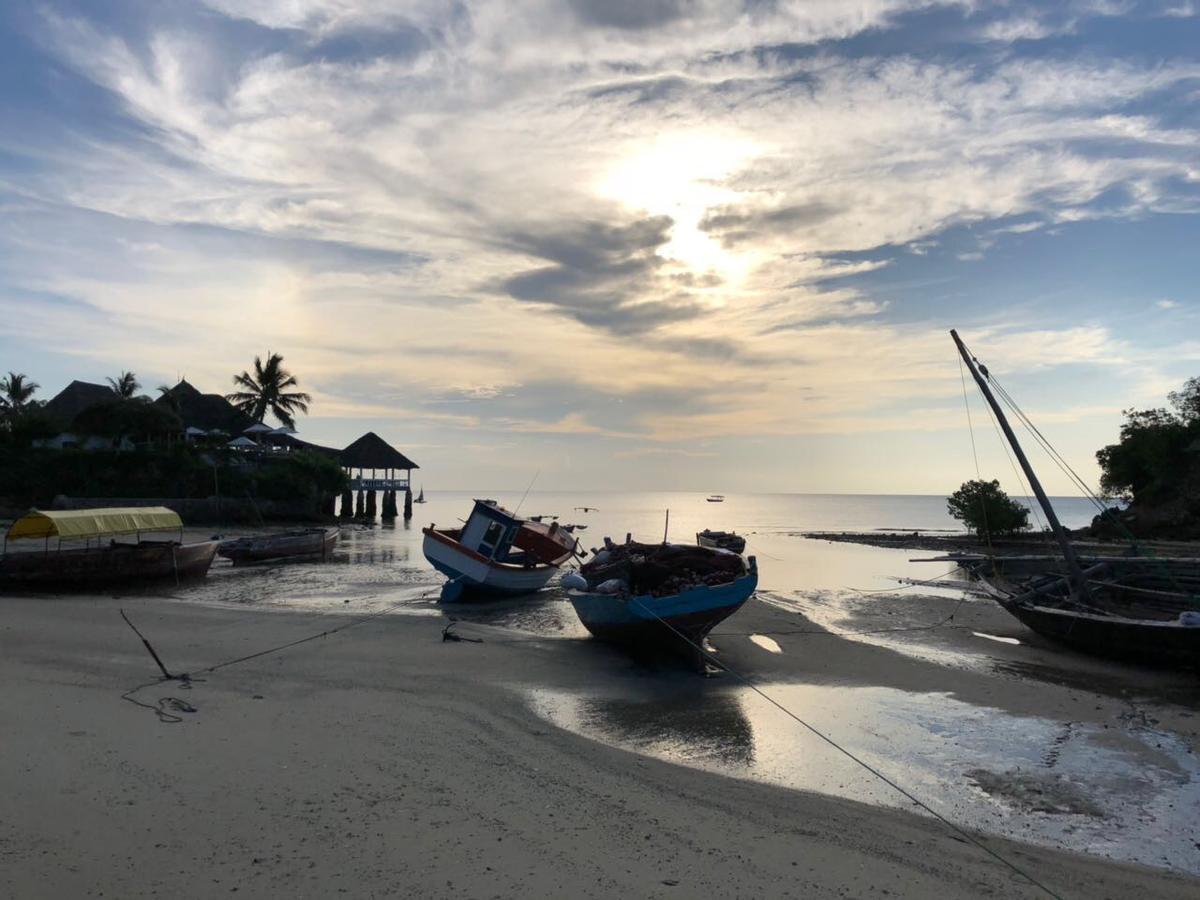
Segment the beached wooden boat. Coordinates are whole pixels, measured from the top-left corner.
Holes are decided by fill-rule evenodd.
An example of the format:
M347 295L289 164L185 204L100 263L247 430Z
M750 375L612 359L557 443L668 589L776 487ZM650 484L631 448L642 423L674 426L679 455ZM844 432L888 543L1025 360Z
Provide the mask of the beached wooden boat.
M257 536L249 536L220 542L218 555L233 561L235 565L290 559L327 559L340 537L340 529L336 526L310 528Z
M1162 664L1200 665L1200 573L1194 561L1132 556L1091 560L1081 559L1070 541L988 383L990 376L967 350L956 332L950 331L956 347L997 420L1036 497L1062 553L1061 561L1037 563L1030 559L973 561L965 565L1003 608L1035 632L1086 652L1104 656L1134 658Z
M717 531L707 529L697 533L696 538L697 545L710 548L728 550L735 553L742 553L745 549L746 541L744 537L733 532Z
M541 590L559 569L576 551L576 539L556 522L548 524L521 518L490 500L477 500L463 528L439 528L434 525L424 528L423 552L429 562L449 579L441 593L442 600L447 602L526 594Z
M596 638L634 647L680 652L692 659L701 661L700 647L713 627L740 609L756 589L758 576L756 558L747 560L732 552L691 545L626 543L618 545L606 539L606 547L576 573L563 579L563 584L582 623Z
M182 523L177 513L163 507L53 511L33 510L16 520L5 535L4 554L0 559L0 588L8 590L31 589L69 589L84 590L108 585L166 580L181 581L205 577L218 549L218 541L210 540L184 543ZM180 540L142 540L142 534L179 531ZM12 550L10 544L26 540L40 540L43 546L30 550ZM135 542L116 541L116 537L135 536Z

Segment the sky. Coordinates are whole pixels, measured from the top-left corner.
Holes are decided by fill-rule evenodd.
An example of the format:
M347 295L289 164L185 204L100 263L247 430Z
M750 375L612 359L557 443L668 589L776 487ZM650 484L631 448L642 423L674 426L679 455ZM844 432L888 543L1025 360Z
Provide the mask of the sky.
M71 380L100 381L129 368L148 390L184 377L204 391L226 392L255 356L277 351L314 399L300 436L337 447L373 429L422 465L416 480L434 489L540 489L943 493L980 474L1024 494L977 394L964 379L948 331L953 327L1085 480L1097 481L1094 451L1116 439L1124 409L1154 406L1200 369L1200 3L1187 0L1067 0L1051 3L908 0L414 0L37 0L0 6L0 370L28 373L45 400ZM1051 493L1073 493L1064 475L1030 453Z

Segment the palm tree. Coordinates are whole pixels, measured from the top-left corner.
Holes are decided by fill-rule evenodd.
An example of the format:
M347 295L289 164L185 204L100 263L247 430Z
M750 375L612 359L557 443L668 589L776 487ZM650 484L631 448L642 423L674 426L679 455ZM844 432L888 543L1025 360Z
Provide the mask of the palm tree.
M123 370L117 379L107 378L109 385L119 398L124 399L132 399L141 386L133 372Z
M0 379L0 410L7 416L13 416L21 414L32 396L40 387L36 382L28 381L26 375L9 371L7 378Z
M295 391L286 393L286 389L298 386L298 380L282 367L283 359L279 354L269 352L266 364L257 355L254 361L254 375L244 372L234 377L234 384L244 389L227 395L226 399L257 422L262 423L268 410L285 426L294 427L293 413L297 411L307 413L311 397L306 393Z

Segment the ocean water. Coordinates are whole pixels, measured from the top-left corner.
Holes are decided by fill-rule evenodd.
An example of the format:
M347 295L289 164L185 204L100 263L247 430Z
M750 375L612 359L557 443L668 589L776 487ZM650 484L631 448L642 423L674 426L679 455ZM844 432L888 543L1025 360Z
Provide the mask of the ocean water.
M961 525L947 514L943 496L764 494L730 494L720 503L708 503L705 494L674 492L534 492L527 494L479 491L426 492L428 503L415 505L413 520L371 526L345 525L331 566L299 565L237 569L219 560L206 583L189 591L194 599L330 610L370 611L408 596L412 602L397 611L415 614L436 612L436 594L443 580L423 558L421 528L430 524L453 528L469 515L474 498L490 498L526 516L542 515L585 527L576 534L583 549L601 547L606 536L621 542L627 534L640 541L694 542L696 532L707 528L736 531L747 536L747 554L757 556L762 591L786 593L849 589L880 590L897 587L897 578L930 579L952 568L945 564L911 562L937 554L803 539L803 532L884 530L962 532ZM547 596L563 601L557 606L523 604L511 613L511 624L570 633L580 629L563 596L552 589ZM1053 503L1067 528L1087 524L1094 510L1084 498L1058 498ZM246 532L244 528L221 529L228 537Z

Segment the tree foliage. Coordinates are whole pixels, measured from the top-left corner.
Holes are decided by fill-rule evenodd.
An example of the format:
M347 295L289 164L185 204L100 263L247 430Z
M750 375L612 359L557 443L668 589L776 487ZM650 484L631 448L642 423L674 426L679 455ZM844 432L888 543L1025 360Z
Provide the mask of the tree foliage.
M261 424L268 411L286 426L294 427L294 413L299 412L307 413L311 397L307 393L287 390L298 386L298 380L283 367L282 355L268 352L266 364L256 355L253 374L246 371L234 377L234 384L243 389L226 395L226 399Z
M6 420L10 420L24 411L30 402L33 395L40 387L37 383L30 381L26 375L10 371L6 377L0 380L0 412Z
M1106 446L1096 453L1101 470L1101 487L1107 493L1140 504L1155 504L1178 501L1182 496L1192 494L1200 483L1200 378L1191 378L1181 389L1168 395L1172 409L1126 410L1118 443Z
M109 385L119 398L124 399L133 399L141 386L133 372L123 370L117 378L107 378Z
M950 515L981 537L987 535L1010 535L1028 528L1029 509L1013 500L1001 489L998 481L971 480L964 483L947 500L947 509Z
M173 411L143 398L119 399L91 406L78 414L72 424L72 431L80 434L115 439L128 438L135 442L154 441L176 435L183 429L181 420Z

